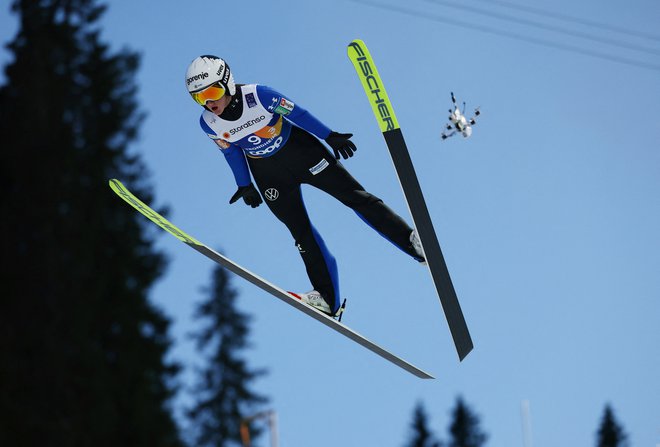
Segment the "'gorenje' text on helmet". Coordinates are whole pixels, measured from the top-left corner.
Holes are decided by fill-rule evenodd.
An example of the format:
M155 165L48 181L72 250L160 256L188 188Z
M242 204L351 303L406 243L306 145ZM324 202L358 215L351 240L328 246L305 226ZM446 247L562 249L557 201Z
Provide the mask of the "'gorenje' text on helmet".
M219 83L230 95L234 95L236 91L235 83L230 69L227 63L222 59L216 56L210 55L204 55L194 59L189 66L186 73L186 84L188 92L191 94L202 90L214 84Z

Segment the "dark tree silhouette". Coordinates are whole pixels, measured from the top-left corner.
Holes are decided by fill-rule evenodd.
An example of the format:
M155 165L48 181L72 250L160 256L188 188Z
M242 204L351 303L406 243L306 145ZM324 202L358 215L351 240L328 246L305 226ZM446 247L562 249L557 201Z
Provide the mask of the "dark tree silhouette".
M119 177L149 202L152 198L145 180L145 168L138 157L129 153L128 146L135 138L143 115L137 109L134 79L140 58L127 50L114 54L100 41L98 21L106 8L91 0L14 0L11 7L20 21L18 33L7 46L14 58L5 68L6 83L0 87L0 228L4 239L0 263L3 267L3 296L0 303L0 445L81 446L180 446L178 431L167 407L172 394L177 365L163 361L170 344L167 334L169 320L148 302L147 293L164 268L165 258L153 248L153 234L146 229L149 224L108 189L108 178Z
M605 407L599 428L597 432L597 440L596 447L624 447L628 446L628 439L621 425L617 421L610 405L608 403Z
M449 437L448 447L480 447L486 443L487 435L481 430L479 419L465 403L461 396L456 399L456 404L452 412L452 421L449 427Z
M230 284L230 279L226 271L220 267L216 267L213 272L212 283L207 300L201 303L197 311L197 316L207 324L194 334L198 347L207 357L207 365L200 373L200 379L195 389L196 404L188 413L196 434L196 447L220 447L241 445L240 424L259 410L259 406L267 402L266 398L251 390L251 383L266 372L262 370L251 370L241 354L248 346L249 317L237 310L235 302L237 294ZM250 432L251 438L257 438L261 431L253 427Z
M411 435L410 440L406 443L406 447L441 447L441 442L436 439L428 425L428 416L422 403L420 401L414 409L413 418L411 426Z

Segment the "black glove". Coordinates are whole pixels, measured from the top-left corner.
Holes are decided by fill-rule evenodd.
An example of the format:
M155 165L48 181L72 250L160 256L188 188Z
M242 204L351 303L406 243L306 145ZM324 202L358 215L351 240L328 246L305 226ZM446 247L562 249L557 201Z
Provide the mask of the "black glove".
M354 153L357 149L354 143L349 139L354 135L350 133L343 134L332 131L329 136L325 139L326 143L333 149L334 153L336 159L340 159L340 155L345 159L352 157Z
M238 189L231 198L229 202L231 204L235 203L239 198L243 197L245 203L253 208L255 208L262 203L262 199L259 193L251 182L248 186L244 186L238 187Z

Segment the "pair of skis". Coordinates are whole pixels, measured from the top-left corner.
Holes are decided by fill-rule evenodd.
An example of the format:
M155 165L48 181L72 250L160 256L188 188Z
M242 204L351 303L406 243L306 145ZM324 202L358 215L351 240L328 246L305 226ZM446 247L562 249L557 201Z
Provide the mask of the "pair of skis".
M415 226L421 241L429 270L442 305L460 360L469 353L473 345L436 236L411 159L394 113L373 60L365 44L360 40L354 40L348 47L348 55L353 63L371 104L386 142ZM192 248L246 280L396 365L418 377L428 379L433 376L377 345L338 321L318 311L292 296L284 290L255 274L205 245L174 225L136 197L119 180L111 179L110 186L115 193L153 222Z

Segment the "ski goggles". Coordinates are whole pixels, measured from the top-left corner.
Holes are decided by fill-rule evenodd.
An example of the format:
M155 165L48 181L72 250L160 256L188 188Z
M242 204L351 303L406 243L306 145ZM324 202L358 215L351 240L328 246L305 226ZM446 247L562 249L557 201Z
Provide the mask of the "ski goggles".
M207 101L215 101L221 99L225 94L225 90L220 84L216 83L199 92L191 93L192 98L199 104L203 106L205 105Z

